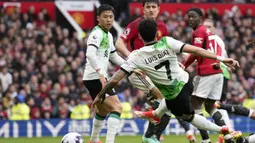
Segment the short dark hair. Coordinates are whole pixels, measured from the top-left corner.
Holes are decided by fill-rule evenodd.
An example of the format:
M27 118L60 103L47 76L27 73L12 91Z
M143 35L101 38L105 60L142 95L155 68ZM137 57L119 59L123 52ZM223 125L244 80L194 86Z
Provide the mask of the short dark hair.
M159 7L160 5L160 4L159 0L144 0L142 1L143 7L144 7L146 3L156 3Z
M203 13L201 9L199 8L193 7L195 8L191 8L187 11L189 12L192 11L196 12L199 16L203 17Z
M97 10L97 16L100 16L102 12L107 11L112 11L114 13L115 12L113 7L107 4L103 4L99 6Z
M151 19L143 19L139 24L138 29L139 33L144 41L146 42L150 42L154 40L157 33L157 24L155 20Z

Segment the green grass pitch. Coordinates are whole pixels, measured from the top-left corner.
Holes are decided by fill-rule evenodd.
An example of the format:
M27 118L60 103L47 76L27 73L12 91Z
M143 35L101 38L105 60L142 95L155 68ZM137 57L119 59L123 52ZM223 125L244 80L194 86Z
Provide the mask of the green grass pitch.
M40 138L10 138L8 139L0 138L0 143L60 143L61 139L61 137L44 137ZM164 136L164 141L161 143L189 143L184 135L170 135L168 136ZM117 136L116 139L115 143L141 143L141 136ZM212 135L210 135L210 137L212 141L212 143L215 143L217 140L218 135L214 134ZM88 143L89 141L89 137L83 137L84 141L84 143ZM201 141L201 140L200 136L196 136L197 140L197 143L200 143ZM101 137L100 139L104 142L105 141L105 137Z

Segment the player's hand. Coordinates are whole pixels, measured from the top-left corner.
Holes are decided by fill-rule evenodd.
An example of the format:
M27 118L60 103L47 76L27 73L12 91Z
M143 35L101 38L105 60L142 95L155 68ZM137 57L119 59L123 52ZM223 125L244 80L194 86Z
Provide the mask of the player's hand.
M104 88L107 82L106 78L102 75L100 76L99 77L100 81L102 85L102 90Z
M223 60L223 63L232 69L235 69L235 67L240 67L239 62L235 60L230 58L227 58Z
M144 79L146 75L147 74L143 73L145 72L139 69L134 69L133 72L139 76L143 77Z
M185 69L185 67L182 63L178 62L178 65L183 69Z

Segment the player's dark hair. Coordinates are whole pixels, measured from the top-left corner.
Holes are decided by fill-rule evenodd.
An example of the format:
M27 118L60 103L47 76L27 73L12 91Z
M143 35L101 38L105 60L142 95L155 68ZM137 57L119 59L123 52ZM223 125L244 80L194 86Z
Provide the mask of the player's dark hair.
M160 4L159 0L144 0L142 1L143 7L144 7L146 3L156 3L159 7L160 5Z
M107 4L103 4L99 6L97 10L97 16L100 16L102 12L107 11L112 11L114 13L115 12L113 7Z
M197 8L193 7L195 8L191 8L187 11L189 12L192 11L196 12L199 16L203 17L203 13L201 9L199 8Z
M151 19L144 19L139 23L138 28L139 33L144 41L146 42L150 42L154 40L157 33L157 24L155 20Z

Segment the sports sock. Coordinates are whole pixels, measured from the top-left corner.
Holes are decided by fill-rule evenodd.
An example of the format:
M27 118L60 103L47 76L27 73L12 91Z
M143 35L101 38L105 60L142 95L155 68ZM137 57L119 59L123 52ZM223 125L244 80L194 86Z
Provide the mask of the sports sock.
M171 117L165 114L161 117L160 124L156 125L156 130L155 134L156 134L158 140L160 140L160 137L162 133L165 129L169 122Z
M200 136L201 134L202 141L206 142L210 142L210 140L209 135L207 130L198 129L200 132ZM198 114L202 116L203 116L203 113Z
M106 139L106 143L114 143L115 137L115 136L117 133L119 128L120 120L120 113L116 112L111 112L109 115L109 117L107 123L107 132Z
M91 136L91 141L94 142L98 142L99 140L99 135L104 124L104 121L105 117L101 116L98 114L97 113L93 119L93 126Z
M156 112L154 112L156 116L161 118L168 110L168 108L167 108L165 99L162 99L162 100L159 105L159 107L154 111Z
M183 128L184 128L185 132L187 132L190 128L187 122L182 120L183 119L177 118L178 121Z
M215 110L214 108L211 112L211 115L214 120L215 123L219 126L221 126L226 125L225 121L223 119L222 115L216 107Z
M222 118L228 127L231 127L230 121L227 111L222 109L219 109L220 114L221 112Z
M250 110L249 109L242 106L235 105L225 104L221 104L220 108L218 109L224 109L231 113L238 114L238 115L247 116L247 118L250 114Z
M221 131L221 127L216 125L216 124L213 123L208 120L204 117L200 115L194 114L194 118L193 119L190 123L196 127L200 129L214 131L220 133Z

